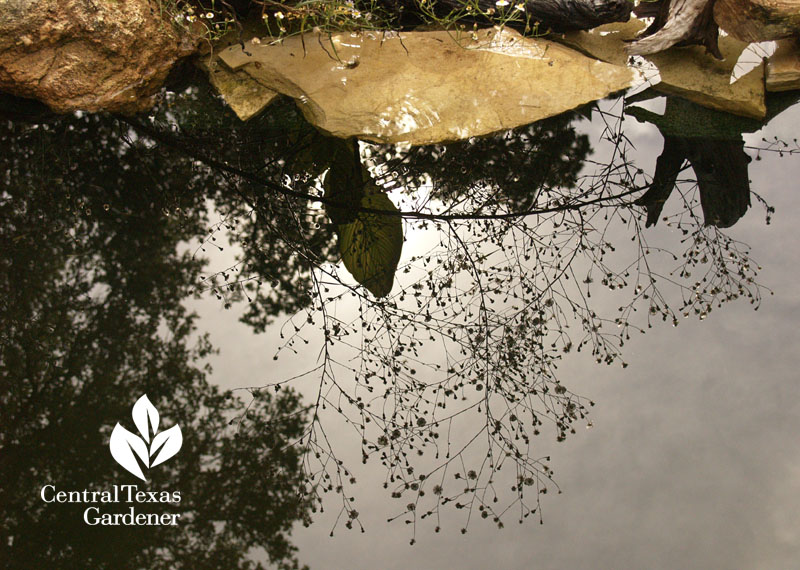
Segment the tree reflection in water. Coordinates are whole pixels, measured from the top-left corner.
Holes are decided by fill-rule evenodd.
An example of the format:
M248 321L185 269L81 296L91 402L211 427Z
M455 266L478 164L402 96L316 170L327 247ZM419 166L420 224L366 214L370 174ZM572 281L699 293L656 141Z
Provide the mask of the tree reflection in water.
M620 115L586 108L603 130L592 155L588 137L578 131L579 114L564 115L500 135L459 143L404 149L331 140L311 129L287 103L248 123L238 124L201 90L193 88L174 96L148 118L75 117L55 119L49 125L9 124L1 135L10 151L3 159L14 189L3 196L4 263L16 279L5 281L4 346L21 346L13 371L4 356L4 402L19 404L17 424L44 431L65 405L104 425L125 414L135 391L147 390L182 424L198 425L192 402L221 396L202 382L203 373L191 364L211 347L187 348L193 321L179 303L194 292L211 292L225 304L248 302L243 320L259 332L278 320L284 344L275 350L320 356L299 378L316 380L306 422L287 378L251 391L256 401L278 391L256 417L241 416L240 429L255 439L251 447L227 438L206 442L244 462L229 478L238 487L275 485L261 467L276 452L292 467L281 473L311 503L327 493L340 494L341 519L348 528L360 524L350 489L355 480L325 428L338 417L354 429L364 463L374 459L386 466L386 492L401 500L400 517L415 524L449 506L465 510L465 526L473 515L502 524L512 511L522 519L539 510L541 496L553 482L549 459L536 453L535 435L565 439L585 418L591 403L570 391L557 375L558 363L570 352L590 352L598 363L625 365L621 351L631 335L662 321L677 325L683 317L703 317L727 301L743 297L757 307L762 293L747 247L721 231L741 216L749 203L746 158L740 142L714 143L712 157L701 151L713 136L667 140L655 175L638 168ZM82 378L77 367L46 383L19 362L53 366L69 353L61 344L83 336L56 333L112 310L118 311L97 329L120 365L80 380L97 387L77 390L67 379ZM366 234L381 237L380 219L403 219L405 257L400 262L391 292L359 286L337 261L348 255L342 228L361 218L360 263L380 264L400 252L375 253ZM177 244L197 236L209 252L221 231L241 251L235 267L201 278L202 260L175 253ZM90 342L76 348L83 360L108 362ZM645 228L663 215L665 225L679 230L677 239ZM389 193L393 206L363 202L376 188ZM224 222L210 226L205 216L206 201L211 199ZM159 323L169 326L175 351L155 338ZM305 517L306 501L286 510L286 521ZM3 448L24 439L5 430ZM59 401L39 395L44 386L61 394ZM738 165L721 173L717 166L717 159ZM6 458L3 469L27 469ZM685 160L695 169L700 182L690 179ZM41 321L45 315L61 319L59 326ZM236 408L220 402L220 417ZM670 193L678 207L663 206ZM86 396L100 407L87 411ZM121 397L123 381L132 397ZM41 303L62 303L57 311ZM24 225L13 216L30 216ZM53 159L66 149L68 159Z
M0 131L4 152L0 159L4 180L0 209L0 400L2 404L0 470L0 558L8 568L260 568L248 558L254 548L265 548L274 567L299 567L287 535L295 521L309 521L310 503L297 494L303 480L299 452L284 443L303 432L308 417L297 395L288 389L278 394L259 393L248 407L248 423L238 431L228 423L242 413L248 403L221 392L206 381L209 370L201 363L213 350L204 334L197 335L196 315L188 313L182 302L194 292L203 264L188 253L178 253L178 244L204 232L206 224L204 199L209 177L196 175L190 161L138 141L125 125L108 116L66 117L38 124L4 122ZM107 445L112 426L129 418L131 406L144 392L154 402L166 424L179 423L185 438L180 454L150 472L148 484L134 480L111 460ZM178 505L136 505L143 512L181 513L179 526L88 526L82 521L86 504L45 504L40 498L40 487L50 484L63 491L101 490L136 482L141 490L180 491L182 498ZM126 512L130 504L99 504L103 513Z

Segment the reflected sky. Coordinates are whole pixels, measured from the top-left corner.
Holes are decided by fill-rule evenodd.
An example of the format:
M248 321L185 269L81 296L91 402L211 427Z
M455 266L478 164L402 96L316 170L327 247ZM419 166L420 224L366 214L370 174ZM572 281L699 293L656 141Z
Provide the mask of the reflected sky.
M541 260L547 259L555 242L571 252L567 231L584 224L592 228L585 239L616 245L608 255L618 269L637 264L643 236L650 248L684 251L686 235L712 236L715 244L730 239L750 246L761 301L757 312L744 296L708 313L684 302L686 288L668 286L669 315L642 298L624 346L596 355L592 338L583 351L563 350L584 338L580 323L569 341L555 336L558 357L550 384L567 398L527 449L533 459L551 457L527 473L539 493L526 508L514 504L514 461L496 475L498 494L512 505L499 528L475 509L442 508L426 519L409 514L407 495L394 500L378 451L362 466L361 432L334 408L341 395L327 386L324 437L358 482L346 486L345 501L335 493L323 495L323 508L308 528L297 524L291 536L299 561L315 568L487 567L588 568L648 567L791 568L800 549L800 457L795 440L800 427L796 318L800 301L795 284L798 258L792 213L800 201L791 191L800 172L798 156L781 156L771 137L792 142L800 116L797 105L777 114L764 132L736 123L721 139L741 151L749 183L737 178L738 190L749 188L775 209L768 226L764 204L754 195L744 216L740 203L709 208L702 193L725 185L714 160L682 142L681 155L708 176L698 192L691 169L675 173L691 209L672 191L655 226L643 229L649 209L609 199L610 207L571 220L551 213L528 216L493 245L517 244L519 235L538 235ZM164 176L156 202L127 205L150 221L192 210L169 240L193 271L185 276L198 294L182 304L198 314L196 337L205 332L219 352L197 355L213 367L206 379L223 390L276 384L317 367L325 344L320 322L298 325L320 314L304 297L305 291L330 287L332 296L358 290L358 295L325 303L330 325L357 322L358 311L375 302L339 263L343 220L323 201L312 203L291 232L295 201L259 199L257 182L221 169L204 170L202 148L185 164L176 158L187 151L156 128L171 122L210 139L228 124L210 125L179 106L153 122L120 120L116 127L125 145L178 149L144 175L142 185ZM622 102L615 100L510 135L423 150L360 145L348 157L364 165L355 177L383 189L400 211L481 212L525 211L600 192L592 184L604 176L638 197L648 188L669 138L681 138L673 123L655 125L629 113L621 120ZM432 271L440 281L446 277L446 253L462 247L473 253L460 261L480 260L489 278L508 270L488 253L495 226L474 220L451 232L411 216L403 221L405 239L392 295L412 304L414 284ZM264 131L236 132L265 164L242 162L235 166L321 198L332 194L319 175L331 168L332 145L294 119L267 119L257 128L294 133L286 143L279 135L257 147L253 137ZM579 321L589 311L610 327L637 287L635 275L613 292L597 269L605 264L590 255L569 263L574 273L562 300L590 293L564 319ZM431 379L458 359L442 356L444 342L423 345L404 359L403 386L417 367ZM398 348L395 341L373 352L336 335L338 377L348 391L348 369L365 370L357 359ZM485 419L473 404L479 382L468 383L467 407L449 441L467 440ZM465 320L476 290L467 265L451 271L460 280L448 308L463 306ZM320 394L319 376L308 375L290 383L308 403ZM560 427L558 413L571 414L568 403L587 404L594 401L590 415ZM557 259L530 266L522 263L516 277L547 278ZM463 454L462 475L483 462L480 446ZM682 265L663 255L654 271L665 278ZM641 104L652 113L667 115L672 102L659 99ZM244 285L265 281L265 290L220 285L231 274ZM480 358L465 356L471 372L491 378L497 371L480 370ZM427 452L415 473L433 472L439 463ZM423 400L409 407L416 426L427 406ZM514 304L499 293L493 319ZM135 374L126 390L153 381ZM312 259L317 268L309 274L296 259ZM174 176L187 191L176 195L168 181ZM519 336L543 323L522 321ZM352 531L344 525L353 509L359 511ZM277 235L293 246L282 249L272 241ZM209 260L200 272L192 262L201 257ZM537 285L545 308L548 288ZM535 508L521 526L515 520ZM128 406L121 401L109 418ZM220 166L231 164L220 150ZM266 215L282 223L263 224ZM169 296L169 282L157 294ZM625 134L624 148L614 133Z
M358 504L366 532L336 530L334 538L328 536L337 514L316 515L314 525L293 532L301 560L315 567L396 568L414 567L659 568L792 568L800 551L800 526L796 514L800 508L800 455L796 445L800 399L796 370L800 363L793 349L800 341L794 322L800 308L794 268L799 260L791 212L800 205L790 189L799 173L797 159L746 150L755 160L748 166L752 187L777 210L769 226L758 204L728 233L751 246L762 269L759 280L774 291L756 312L745 302L735 302L702 321L688 318L677 327L657 326L632 341L625 352L626 370L598 365L587 355L574 355L560 366L559 374L573 391L598 403L591 415L593 425L557 444L551 439L536 442L543 455L552 453L556 481L564 493L545 497L542 524L530 519L521 525L511 522L503 530L476 520L465 536L459 532L464 519L449 513L438 535L430 527L417 530L415 546L409 546L410 530L401 520L388 523L405 505L391 502L378 484L386 475L380 467L359 470ZM231 388L244 378L277 379L293 370L290 364L271 362L271 353L260 349L278 343L275 333L242 341L244 330L233 313L221 311L216 303L201 302L197 308L215 322L218 338L239 338L215 362L215 378ZM636 164L652 173L664 139L655 128L628 118L624 130L636 148ZM794 107L773 120L767 133L789 141L795 137L800 111ZM579 129L596 142L605 125L583 121ZM744 137L748 147L764 146L761 131ZM652 229L668 238L678 230L658 227ZM663 99L650 107L663 113ZM343 440L350 438L343 427L338 433ZM606 299L611 312L619 304ZM436 239L422 231L418 238ZM676 197L665 209L675 208Z

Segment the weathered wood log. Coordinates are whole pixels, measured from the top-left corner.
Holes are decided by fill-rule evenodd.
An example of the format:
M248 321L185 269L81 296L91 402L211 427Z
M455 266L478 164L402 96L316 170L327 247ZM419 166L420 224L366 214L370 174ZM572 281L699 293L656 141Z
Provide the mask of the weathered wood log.
M641 4L636 10L637 15L644 17L651 16L655 18L653 24L646 29L637 41L633 42L628 48L628 52L633 55L646 55L663 51L673 46L702 45L716 58L723 59L718 47L718 27L713 17L715 0L662 0L657 4Z
M742 41L753 42L781 39L792 36L800 36L800 0L717 0L714 6L714 18L717 23L724 31Z
M522 0L525 7L525 12L532 22L540 23L540 30L546 31L548 29L559 32L573 30L580 30L591 29L607 23L628 21L632 10L632 3L628 0ZM440 0L437 5L452 9L463 9L464 4L463 0ZM478 0L478 6L483 11L498 11L496 0ZM511 4L507 9L512 9L520 0L511 0Z

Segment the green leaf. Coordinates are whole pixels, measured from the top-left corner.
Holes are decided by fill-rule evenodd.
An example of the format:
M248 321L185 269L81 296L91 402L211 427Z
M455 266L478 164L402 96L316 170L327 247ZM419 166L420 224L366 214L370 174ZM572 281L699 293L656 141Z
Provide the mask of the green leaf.
M400 216L360 211L353 222L338 225L339 247L345 267L355 279L377 297L385 297L391 292L395 272L401 255L403 242L402 220ZM370 192L361 198L360 206L365 208L390 212L399 212L397 208L385 194L378 192Z

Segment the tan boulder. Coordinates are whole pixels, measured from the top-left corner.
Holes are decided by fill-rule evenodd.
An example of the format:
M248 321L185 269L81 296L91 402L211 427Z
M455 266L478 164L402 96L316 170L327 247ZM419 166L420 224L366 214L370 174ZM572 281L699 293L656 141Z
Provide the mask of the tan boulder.
M781 40L777 42L777 48L774 54L770 57L767 65L766 84L767 91L787 91L800 89L800 41L792 40Z
M171 22L161 21L161 4L155 0L118 0L114 2L83 0L0 0L0 90L22 97L38 99L56 111L65 112L72 110L134 112L150 108L154 95L162 85L169 71L179 59L194 52L197 41L188 34L178 32Z
M294 98L308 121L334 136L352 137L379 142L423 144L468 138L518 126L560 113L630 86L633 74L628 69L594 60L554 42L524 38L514 31L490 29L471 34L459 35L443 31L394 34L349 34L295 36L271 45L265 41L230 47L220 52L220 59L234 70L244 70L265 87Z

